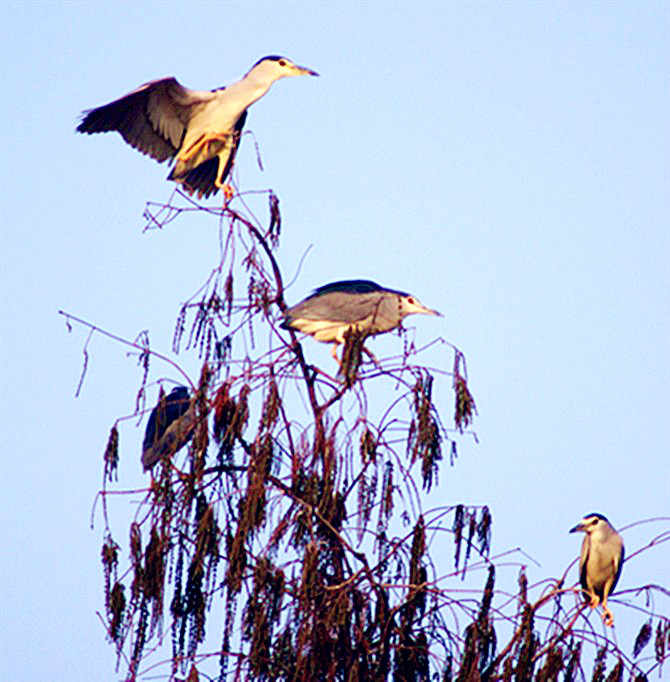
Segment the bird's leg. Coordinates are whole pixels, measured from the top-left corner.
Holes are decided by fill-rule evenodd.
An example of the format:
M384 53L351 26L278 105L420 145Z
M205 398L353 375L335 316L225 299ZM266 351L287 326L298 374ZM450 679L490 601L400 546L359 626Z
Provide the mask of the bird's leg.
M221 188L224 196L224 203L227 204L231 201L235 194L235 189L228 183L224 183L220 184L214 183L217 187Z
M612 613L606 604L605 600L602 605L603 605L603 614L602 616L604 624L609 627L613 627L614 621L614 617Z
M179 161L185 162L191 159L203 149L209 143L217 140L220 141L225 142L229 136L229 133L219 134L213 133L211 134L204 134L201 136L188 148L179 153L177 157Z
M600 601L599 597L594 593L596 592L592 592L590 593L590 597L589 608L594 609L599 605Z
M220 155L216 178L214 181L214 186L222 190L224 195L224 203L226 204L233 198L235 191L231 184L223 182L223 174L225 170L225 164Z
M341 368L341 363L337 355L337 350L340 343L339 341L336 341L331 349L331 354L334 359Z
M219 164L218 162L217 174L213 184L220 189L225 187L222 181L223 179L223 174L225 169L225 165L220 155L218 157ZM224 194L228 195L227 193L224 189Z
M182 151L177 155L178 160L184 162L189 160L199 152L207 142L207 139L205 135L201 135L189 148Z
M609 609L607 605L607 601L612 585L612 581L608 581L605 585L603 589L603 595L602 604L603 612L602 616L604 624L607 626L612 627L614 622L614 618L612 613Z
M215 177L214 183L215 187L222 189L225 203L228 203L234 196L235 192L232 186L228 183L223 183L223 176L226 165L219 154L219 161L216 178Z

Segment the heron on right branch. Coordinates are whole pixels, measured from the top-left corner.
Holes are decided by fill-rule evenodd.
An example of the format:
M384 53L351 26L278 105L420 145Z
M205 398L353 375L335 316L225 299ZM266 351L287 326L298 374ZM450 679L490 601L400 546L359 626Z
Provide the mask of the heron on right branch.
M416 297L408 293L385 288L371 281L365 280L344 280L318 287L309 297L286 311L283 328L292 328L310 335L318 341L334 343L331 353L338 364L337 348L345 342L345 335L352 332L361 334L366 337L390 331L399 327L405 317L411 314L424 314L442 316L439 312L423 306Z
M624 546L622 538L603 515L597 513L593 513L586 516L580 523L570 530L571 534L580 531L585 533L582 545L579 563L580 571L580 582L584 592L584 597L592 609L602 603L603 613L603 621L606 625L612 627L615 618L607 605L607 599L616 586L620 576L624 557Z

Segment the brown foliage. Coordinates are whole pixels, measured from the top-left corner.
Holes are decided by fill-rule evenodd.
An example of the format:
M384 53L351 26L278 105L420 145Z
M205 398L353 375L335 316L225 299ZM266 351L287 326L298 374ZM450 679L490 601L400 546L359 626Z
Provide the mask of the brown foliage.
M171 640L172 651L165 679L215 679L383 681L578 680L590 664L594 680L640 679L668 659L669 619L652 611L633 645L633 659L641 655L655 633L653 662L632 662L613 642L589 629L585 606L560 579L530 586L523 565L513 563L519 586L510 594L497 586L506 563L491 557L492 514L487 506L457 504L426 509L424 493L439 486L438 473L445 475L444 445L456 461L456 440L471 427L477 409L468 385L463 354L455 347L452 371L420 365L420 351L406 338L402 355L369 362L362 335L348 334L339 370L310 366L296 333L280 331L278 323L286 306L282 276L274 253L281 226L279 201L270 193L267 229L228 207L215 211L223 228L221 260L205 284L179 311L174 340L175 351L193 349L203 361L196 389L197 427L189 447L158 464L140 500L124 554L107 526L102 552L106 628L131 681L152 665L163 641ZM119 433L114 425L105 452L105 486L112 484L118 460ZM178 366L148 349L148 338L130 345L141 352L143 392L152 355ZM452 428L444 428L439 409L450 390L456 403ZM445 547L453 542L453 567ZM247 297L235 300L234 287Z

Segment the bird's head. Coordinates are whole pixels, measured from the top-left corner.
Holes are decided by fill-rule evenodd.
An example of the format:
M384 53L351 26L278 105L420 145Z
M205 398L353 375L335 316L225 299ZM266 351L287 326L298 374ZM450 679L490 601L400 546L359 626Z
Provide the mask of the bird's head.
M283 77L304 75L319 76L318 73L308 68L297 65L287 58L280 56L267 56L260 59L250 70L247 74L269 82L273 82Z
M408 315L413 314L428 314L442 317L443 315L437 311L423 306L416 297L410 294L400 293L399 296L399 309L401 317L403 318Z
M611 528L611 525L605 516L597 513L591 513L583 518L581 522L574 527L569 531L570 533L579 532L584 532L590 535L601 531L607 529Z

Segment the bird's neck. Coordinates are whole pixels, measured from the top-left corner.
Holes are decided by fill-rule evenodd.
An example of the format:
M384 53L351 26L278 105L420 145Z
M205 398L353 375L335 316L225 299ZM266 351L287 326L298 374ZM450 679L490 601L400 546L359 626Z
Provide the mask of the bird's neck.
M231 85L227 88L229 95L233 95L246 108L255 102L267 93L271 86L273 81L259 74L250 73L241 80Z

